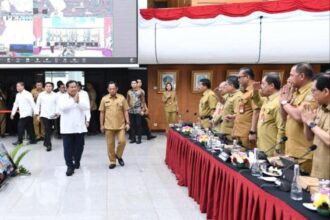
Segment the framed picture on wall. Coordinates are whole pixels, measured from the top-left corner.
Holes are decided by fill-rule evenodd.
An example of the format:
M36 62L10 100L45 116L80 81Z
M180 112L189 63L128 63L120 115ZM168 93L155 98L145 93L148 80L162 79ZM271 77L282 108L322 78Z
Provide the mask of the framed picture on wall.
M239 70L240 69L230 69L228 70L227 70L226 74L226 78L229 76L233 75L238 76Z
M199 81L202 79L206 78L210 80L212 86L212 81L213 71L211 70L196 70L192 71L192 78L191 85L193 94L194 93L198 93L200 92L198 88L199 86Z
M176 88L177 80L177 76L178 70L158 70L157 85L158 89L158 93L161 93L165 91L165 87L168 82L172 84L173 90L177 89Z
M263 70L262 78L269 73L275 73L279 75L281 80L281 82L283 82L284 72L286 71L282 70Z

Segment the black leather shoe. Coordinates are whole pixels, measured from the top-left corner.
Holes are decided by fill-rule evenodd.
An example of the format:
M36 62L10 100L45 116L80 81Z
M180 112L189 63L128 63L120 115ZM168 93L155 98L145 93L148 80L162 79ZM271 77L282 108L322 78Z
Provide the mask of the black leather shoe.
M141 144L141 140L137 140L136 143L137 144Z
M72 176L74 173L74 169L72 168L68 168L66 172L66 176Z
M52 147L51 146L47 146L46 151L48 151L48 152L52 150Z
M123 159L118 157L117 155L116 157L117 159L119 164L122 166L126 165L125 164Z
M37 144L37 141L35 140L31 140L31 142L30 140L28 144Z
M158 136L152 135L151 135L147 137L147 140L150 140L156 138Z
M75 162L74 164L74 168L77 169L81 168L80 167L80 162Z
M110 164L109 169L114 169L116 166L116 164Z
M19 145L23 143L21 142L18 141L11 143L16 146L17 145Z
M137 140L132 140L128 143L135 143L136 141Z

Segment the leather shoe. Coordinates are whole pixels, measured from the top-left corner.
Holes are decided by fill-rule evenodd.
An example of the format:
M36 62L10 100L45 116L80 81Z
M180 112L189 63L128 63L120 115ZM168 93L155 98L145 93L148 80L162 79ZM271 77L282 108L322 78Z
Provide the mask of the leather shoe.
M37 144L37 141L35 140L30 140L28 144Z
M47 146L46 151L48 151L48 152L52 150L52 147L51 146Z
M66 176L72 176L74 173L74 169L72 168L68 168L66 172Z
M141 140L137 140L136 143L137 144L141 144Z
M125 164L123 159L118 157L118 156L115 157L118 159L118 163L122 166L126 165Z
M23 143L21 142L18 141L11 143L16 146L17 145L19 145Z
M74 164L74 168L77 169L81 168L80 167L80 162L75 162Z
M152 135L151 135L147 137L147 140L150 140L156 138L158 136Z
M116 164L110 164L109 169L114 169L116 166Z
M128 143L135 143L136 141L137 140L132 140Z

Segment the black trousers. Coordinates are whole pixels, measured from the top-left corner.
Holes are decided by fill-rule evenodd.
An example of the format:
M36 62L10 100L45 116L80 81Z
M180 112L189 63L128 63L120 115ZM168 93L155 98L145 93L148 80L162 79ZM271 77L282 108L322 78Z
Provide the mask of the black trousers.
M57 137L60 137L61 136L60 131L60 117L58 117L57 119L56 117L54 124L55 122L55 133Z
M47 118L41 117L42 122L44 126L45 139L44 140L44 146L52 146L51 141L51 137L52 129L54 122L54 120L53 119L49 119Z
M75 163L80 163L84 147L84 133L76 133L72 134L62 134L64 150L64 156L66 165L69 169L70 168L74 169L73 162L74 159Z
M139 114L129 114L130 121L131 125L130 131L130 135L132 139L132 140L136 140L136 136L138 136L138 140L141 140L142 130L142 116Z
M29 136L30 141L35 141L36 138L34 129L33 124L33 118L31 116L27 116L29 117L21 118L18 121L17 129L18 131L18 142L20 142L22 143L25 130L26 130Z
M93 133L97 133L99 131L98 128L99 123L98 122L98 112L96 109L95 111L91 111L91 117L89 126L88 131L88 132Z

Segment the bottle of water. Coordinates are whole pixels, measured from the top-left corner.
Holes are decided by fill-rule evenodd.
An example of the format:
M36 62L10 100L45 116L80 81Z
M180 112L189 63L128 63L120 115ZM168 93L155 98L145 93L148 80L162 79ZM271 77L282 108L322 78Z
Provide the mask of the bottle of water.
M303 199L303 194L301 186L298 183L298 179L300 175L299 169L299 165L297 164L295 164L294 167L294 172L293 183L292 181L290 196L292 200L296 200L299 201Z
M212 149L212 143L213 135L211 131L209 129L207 132L207 138L208 136L207 141L207 149Z
M257 148L254 148L254 161L252 162L251 171L252 176L256 176L257 177L261 176L261 171L259 165L258 158L257 154L258 152Z

